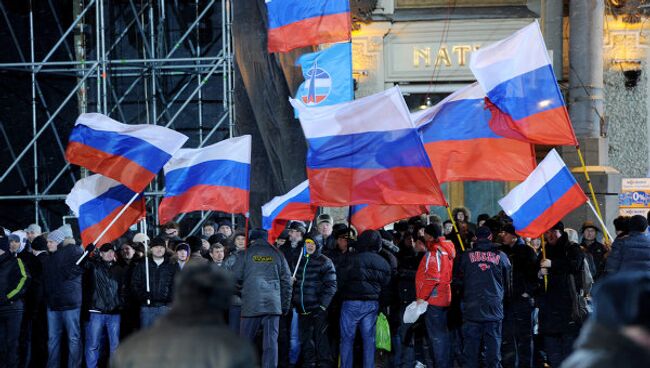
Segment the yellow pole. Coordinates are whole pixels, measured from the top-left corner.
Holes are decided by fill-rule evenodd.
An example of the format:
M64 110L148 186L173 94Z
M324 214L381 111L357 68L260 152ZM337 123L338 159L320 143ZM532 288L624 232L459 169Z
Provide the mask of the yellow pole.
M544 236L542 233L541 238L541 244L543 259L546 259L546 250L545 245ZM548 275L544 275L544 283L545 291L547 290L548 284Z
M455 219L453 218L451 210L449 204L446 204L446 208L450 219L452 223L453 227L455 231L462 250L463 251L465 251L465 248L461 237L458 230Z
M577 151L579 159L581 163L584 175L589 188L592 199L592 201L595 206L597 214L601 219L603 219L600 208L599 204L597 201L595 194L585 163L584 159L579 146L576 146ZM610 240L607 232L603 230L603 235L605 239L604 239L607 244L610 244Z

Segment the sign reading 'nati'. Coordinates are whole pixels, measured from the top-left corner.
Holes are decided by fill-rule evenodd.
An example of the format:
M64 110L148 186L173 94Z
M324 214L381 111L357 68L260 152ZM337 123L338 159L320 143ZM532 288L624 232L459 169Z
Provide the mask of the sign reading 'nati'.
M384 40L386 82L413 82L424 81L428 82L434 79L438 81L471 81L475 79L469 67L470 56L472 52L508 36L532 22L532 19L489 19L484 20L457 20L446 22L437 21L429 22L415 22L403 23L393 27Z

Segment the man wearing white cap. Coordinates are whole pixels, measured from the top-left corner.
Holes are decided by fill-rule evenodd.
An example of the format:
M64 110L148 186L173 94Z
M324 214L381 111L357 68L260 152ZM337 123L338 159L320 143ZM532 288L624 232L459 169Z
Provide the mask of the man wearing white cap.
M24 231L26 234L28 244L30 244L30 248L27 249L31 249L31 244L35 238L42 234L42 230L40 226L37 224L30 224Z

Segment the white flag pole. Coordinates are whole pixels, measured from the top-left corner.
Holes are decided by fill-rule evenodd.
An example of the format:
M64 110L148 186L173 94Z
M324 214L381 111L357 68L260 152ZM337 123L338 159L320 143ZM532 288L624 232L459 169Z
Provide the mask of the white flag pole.
M299 256L292 278L295 279L298 269L299 268L302 257L303 257L304 249L302 249Z
M96 246L99 241L123 214L136 199L139 195L139 193L135 193L133 197L129 201L120 211L100 234L92 244ZM81 257L77 260L76 265L79 265L84 258L90 253L86 250Z
M141 224L142 230L145 235L144 242L145 264L145 274L146 286L147 296L150 292L150 282L149 271L148 248L148 238L147 231L146 214L145 217L141 220ZM147 301L147 305L149 305L152 303L148 297Z
M615 240L614 239L609 232L605 224L602 219L598 214L596 210L592 204L590 200L587 200L587 203L590 208L598 220L602 227L604 232L605 232L611 241Z

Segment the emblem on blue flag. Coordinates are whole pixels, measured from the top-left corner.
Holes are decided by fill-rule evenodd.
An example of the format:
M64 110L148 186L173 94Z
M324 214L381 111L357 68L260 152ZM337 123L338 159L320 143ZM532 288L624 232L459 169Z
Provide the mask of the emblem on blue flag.
M353 100L353 92L351 44L349 43L338 43L322 51L303 55L297 60L297 65L301 66L305 80L299 87L295 98L308 106L318 106L331 105Z

